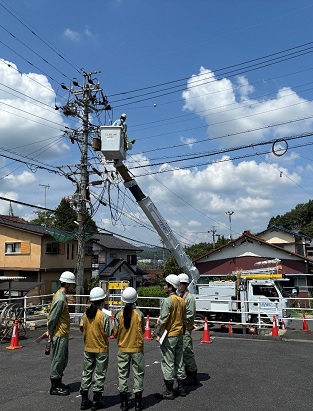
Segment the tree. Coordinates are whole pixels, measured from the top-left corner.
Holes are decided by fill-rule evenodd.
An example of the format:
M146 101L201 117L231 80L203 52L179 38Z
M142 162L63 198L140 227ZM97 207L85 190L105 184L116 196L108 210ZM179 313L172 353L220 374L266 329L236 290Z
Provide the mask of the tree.
M35 214L37 214L37 218L36 218L29 222L34 225L38 225L50 227L54 227L55 221L55 213L48 211L35 211Z
M40 211L36 212L37 218L29 222L35 225L44 225L53 228L57 228L63 231L68 232L74 232L78 230L78 226L75 222L77 218L77 213L63 197L60 203L54 212L47 211L43 212ZM96 224L89 215L86 221L87 226L86 231L89 234L96 233L98 230Z
M300 232L308 236L313 237L313 200L310 200L308 203L295 205L296 207L283 215L279 215L270 218L267 228L268 228L274 225L283 227L283 228Z

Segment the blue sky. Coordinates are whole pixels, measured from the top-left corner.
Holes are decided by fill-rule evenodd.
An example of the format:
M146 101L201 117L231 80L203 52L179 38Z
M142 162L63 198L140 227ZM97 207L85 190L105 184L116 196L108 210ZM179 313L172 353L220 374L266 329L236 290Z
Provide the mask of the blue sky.
M238 236L246 229L255 233L265 229L270 218L288 211L312 198L312 137L302 135L311 132L313 114L312 1L237 1L179 0L154 2L147 0L66 1L24 0L13 2L0 0L0 136L2 155L0 170L0 196L24 202L54 209L63 197L71 196L75 190L74 183L46 169L79 163L80 153L76 144L72 145L63 133L65 125L76 129L80 124L53 109L55 105L64 105L69 96L60 86L62 82L69 86L72 79L82 80L79 70L100 71L96 76L113 109L113 113L92 121L106 124L127 112L128 136L137 141L127 157L127 164L145 194L149 195L184 245L213 240L210 230L215 229L217 234L229 236L229 220L226 211L232 211L232 236ZM159 238L120 181L115 179L103 189L93 188L94 194L112 206L103 207L93 198L94 219L100 227L134 240L160 245ZM288 151L282 156L273 156L271 140L288 138ZM29 219L33 218L33 208L13 204L14 214ZM8 214L7 201L0 201L0 214ZM33 166L35 160L46 166L42 169ZM283 148L286 143L277 141L275 149ZM98 169L100 163L90 155Z

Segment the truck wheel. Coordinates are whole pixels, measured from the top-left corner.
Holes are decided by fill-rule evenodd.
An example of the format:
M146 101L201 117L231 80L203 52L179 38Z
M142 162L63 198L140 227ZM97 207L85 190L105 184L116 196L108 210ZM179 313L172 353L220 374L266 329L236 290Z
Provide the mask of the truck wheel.
M204 324L205 316L201 314L196 313L195 316L194 330L202 330L204 328Z

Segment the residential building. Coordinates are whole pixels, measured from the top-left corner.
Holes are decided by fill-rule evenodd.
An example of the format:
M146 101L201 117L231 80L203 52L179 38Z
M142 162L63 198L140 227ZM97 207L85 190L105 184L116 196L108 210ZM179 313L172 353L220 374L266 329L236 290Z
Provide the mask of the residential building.
M300 292L299 297L308 297L308 291L313 285L313 260L303 255L293 252L287 247L282 247L266 241L259 237L251 234L248 230L236 239L196 259L194 262L201 275L212 277L226 276L241 270L247 270L256 268L255 263L265 260L280 259L282 268L281 271L284 277L282 284L287 290L297 286Z
M137 256L142 250L133 245L128 243L121 239L111 234L104 234L96 233L93 238L93 246L92 275L95 276L99 275L101 281L128 281L130 285L137 288L141 286L144 272L137 267Z
M66 270L74 271L76 266L77 256L77 241L74 233L67 233L54 228L33 225L16 217L0 216L0 280L1 276L10 277L27 277L20 280L18 290L24 291L32 285L36 287L31 295L50 294L56 291L61 273ZM91 242L87 242L84 274L87 279L91 277ZM2 293L8 289L8 284L4 281L0 281L0 292ZM12 283L12 289L14 292L14 283ZM24 287L20 286L23 281Z

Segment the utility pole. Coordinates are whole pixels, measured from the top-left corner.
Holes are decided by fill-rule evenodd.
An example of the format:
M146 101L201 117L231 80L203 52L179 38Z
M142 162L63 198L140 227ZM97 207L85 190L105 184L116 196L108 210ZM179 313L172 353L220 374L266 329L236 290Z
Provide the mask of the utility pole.
M217 230L216 232L216 227L214 226L212 226L212 230L209 230L208 233L212 232L210 233L212 233L213 243L213 249L215 249L215 237Z
M229 216L229 220L230 232L230 241L232 241L232 234L231 221L231 217L234 213L234 211L228 211L224 213Z
M65 106L61 107L65 115L77 117L81 120L82 124L81 130L74 131L73 133L68 133L70 139L73 144L77 141L80 145L81 156L79 168L80 180L77 186L77 192L73 195L72 204L73 208L77 211L78 233L77 239L78 247L76 269L76 301L75 312L80 314L82 301L81 296L84 292L84 278L85 260L86 238L86 226L89 215L87 207L90 199L89 188L88 153L88 144L89 136L94 132L98 134L98 127L90 125L89 117L90 113L105 110L111 110L105 95L103 93L99 83L92 80L92 75L99 73L99 72L88 73L82 70L83 80L83 86L79 85L78 80L72 81L73 87L67 88L64 84L60 85L63 89L67 90L75 97L72 101L68 101ZM80 140L77 136L81 136Z

